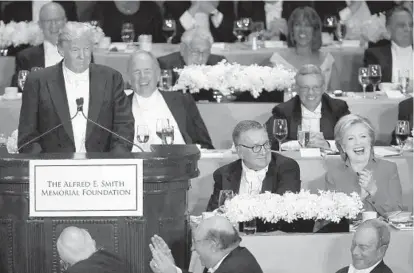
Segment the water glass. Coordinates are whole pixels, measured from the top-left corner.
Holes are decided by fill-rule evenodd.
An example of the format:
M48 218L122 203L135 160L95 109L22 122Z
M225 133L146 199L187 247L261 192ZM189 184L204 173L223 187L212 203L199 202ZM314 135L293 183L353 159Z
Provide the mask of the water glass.
M121 38L124 43L133 43L135 38L135 32L134 27L132 23L125 23L122 25L121 34Z
M369 65L368 69L369 77L371 83L373 87L374 99L377 99L376 93L377 87L381 81L382 76L381 67L380 65L376 64L372 65Z
M400 148L400 154L403 155L403 154L405 143L410 134L410 126L409 121L405 120L398 120L397 123L395 130L395 134L397 139L397 143L399 144Z
M363 89L363 98L366 98L366 87L370 84L369 73L368 68L366 67L360 67L358 71L358 78L359 82L361 85Z
M149 139L149 130L147 125L138 125L137 128L137 141L140 143L147 143Z
M301 147L302 148L306 148L309 142L310 138L310 131L308 130L304 130L306 129L301 127L303 126L299 125L298 127L297 134L297 138L299 143Z
M255 234L257 229L257 226L256 219L252 219L254 220L247 221L243 223L243 232L247 235Z
M20 70L18 73L18 80L17 78L19 88L21 89L19 90L23 90L24 88L27 77L30 72L27 70Z
M407 70L405 71L399 71L399 83L400 89L402 93L402 94L406 95L407 89L409 82L410 78L409 75L409 71Z
M279 152L281 152L281 145L283 140L287 137L288 133L287 120L285 119L274 119L273 124L273 135L277 140L279 144Z
M170 125L172 126L168 126L164 128L163 127L162 134L162 144L165 145L172 145L174 142L174 126Z
M219 194L218 207L220 207L224 206L224 205L227 200L231 200L234 196L234 194L233 190L221 190Z
M172 87L172 71L170 70L162 70L161 73L159 85L159 88L163 91L171 91Z
M169 124L169 119L163 118L165 119L157 119L156 126L156 133L158 137L162 140L163 138L163 130L168 127L170 123Z

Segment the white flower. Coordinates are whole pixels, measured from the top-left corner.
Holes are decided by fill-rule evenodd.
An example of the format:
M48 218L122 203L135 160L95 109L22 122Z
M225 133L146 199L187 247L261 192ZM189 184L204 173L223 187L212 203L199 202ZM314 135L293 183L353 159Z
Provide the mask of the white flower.
M243 222L251 220L255 218L259 218L266 222L275 223L282 220L290 223L295 220L300 219L326 220L338 223L342 218L353 219L361 212L363 205L358 194L354 193L348 195L344 193L325 191L321 191L317 194L312 194L308 191L302 190L298 193L287 192L283 195L273 194L269 192L256 195L238 195L229 201L224 206L225 216L232 222Z
M234 91L249 91L255 99L257 98L263 90L269 91L280 90L284 90L291 87L294 83L294 79L295 73L283 66L279 65L272 67L264 67L256 65L245 66L235 63L231 64L224 60L216 65L211 66L207 65L192 65L186 66L182 69L173 69L180 74L179 78L172 90L188 90L192 93L196 93L203 89L210 89L220 91L224 96L229 95Z
M364 39L368 41L375 42L376 42L382 39L388 39L389 37L388 30L387 32L386 25L386 18L384 14L382 13L378 13L380 14L375 14L373 15L362 23L361 28L361 34Z
M18 130L16 129L11 135L7 140L6 146L9 153L17 153L18 151Z

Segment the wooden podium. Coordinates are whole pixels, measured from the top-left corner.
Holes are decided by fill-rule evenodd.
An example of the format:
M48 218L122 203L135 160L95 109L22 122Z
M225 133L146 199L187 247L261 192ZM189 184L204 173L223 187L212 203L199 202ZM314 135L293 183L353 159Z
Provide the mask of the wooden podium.
M149 248L151 235L158 234L163 237L172 250L177 266L182 267L188 266L190 255L190 230L187 209L187 195L190 184L190 179L198 176L199 172L197 162L201 155L196 145L174 145L172 146L156 146L153 153L138 153L123 155L105 154L43 154L39 155L11 154L1 154L0 163L0 273L50 273L61 272L60 260L56 247L56 241L61 231L68 226L75 226L87 229L95 240L98 247L102 247L116 253L125 260L131 273L152 272L149 266L151 255ZM143 159L143 189L144 217L75 217L33 218L29 217L29 160L34 159L107 159L110 158L138 158Z

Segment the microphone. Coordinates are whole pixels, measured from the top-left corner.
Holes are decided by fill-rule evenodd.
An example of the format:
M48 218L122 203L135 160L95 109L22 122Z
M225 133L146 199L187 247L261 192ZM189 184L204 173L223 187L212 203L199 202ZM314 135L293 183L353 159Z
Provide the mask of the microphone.
M110 133L121 139L129 144L130 144L136 147L142 152L144 152L144 151L140 146L118 134L107 128L97 123L85 116L84 112L83 111L84 98L83 97L79 97L81 98L76 99L77 107L77 113L80 112L81 112L82 116L89 122Z

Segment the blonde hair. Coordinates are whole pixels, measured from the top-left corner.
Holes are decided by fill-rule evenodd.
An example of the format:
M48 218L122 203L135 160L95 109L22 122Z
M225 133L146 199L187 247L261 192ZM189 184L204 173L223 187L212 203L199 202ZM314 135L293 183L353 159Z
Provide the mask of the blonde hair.
M57 44L61 47L64 42L71 41L75 39L77 39L81 37L87 37L91 43L92 44L94 44L94 31L93 26L88 23L78 22L67 22L65 26L63 27L58 36L58 40Z
M193 40L197 39L202 40L209 42L210 46L214 43L214 40L210 32L202 28L194 27L196 28L192 28L184 32L181 37L181 42L189 46Z
M298 70L295 76L295 81L297 82L299 77L307 75L314 75L319 76L323 85L325 82L325 78L322 71L318 66L311 64L305 64Z

